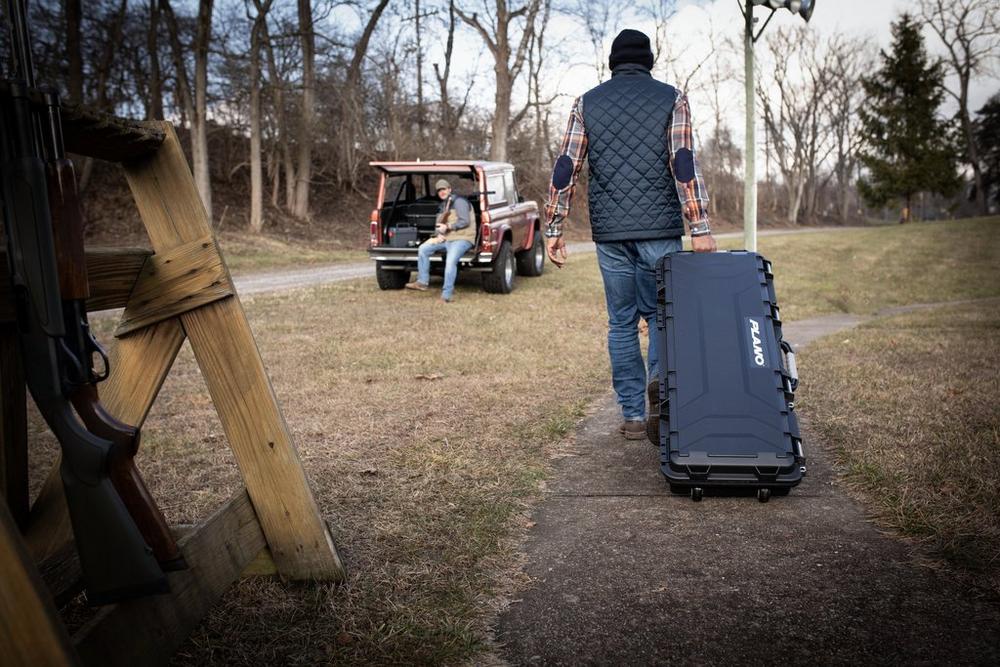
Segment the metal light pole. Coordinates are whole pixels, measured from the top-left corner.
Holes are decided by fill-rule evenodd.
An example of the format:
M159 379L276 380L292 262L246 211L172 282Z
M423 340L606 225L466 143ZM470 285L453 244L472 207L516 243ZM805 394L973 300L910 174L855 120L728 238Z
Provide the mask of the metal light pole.
M755 169L755 142L754 65L754 44L752 6L748 6L744 11L745 21L744 49L745 53L745 91L746 125L744 158L745 162L744 211L744 245L746 250L755 252L757 248L756 240L757 224L757 185Z
M746 123L744 161L745 166L744 207L744 244L746 250L755 252L757 248L757 184L755 165L754 45L778 9L785 8L794 13L799 13L807 23L811 17L815 6L815 0L747 0L746 4L739 4L745 19L744 47L745 57L745 83ZM753 7L764 4L771 12L761 29L754 36L754 26Z

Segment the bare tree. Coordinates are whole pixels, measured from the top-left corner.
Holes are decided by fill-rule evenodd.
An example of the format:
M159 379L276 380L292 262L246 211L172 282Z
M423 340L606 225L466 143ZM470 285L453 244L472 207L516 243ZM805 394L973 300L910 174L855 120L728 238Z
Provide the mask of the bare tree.
M511 115L511 99L513 86L524 65L536 18L540 5L540 0L526 0L525 4L516 9L509 8L507 0L495 0L495 9L491 14L484 0L484 6L488 11L485 23L480 20L478 12L470 14L458 8L456 12L463 22L476 29L494 58L494 71L496 83L495 101L490 152L490 160L507 161L507 144ZM524 16L524 24L516 47L512 47L514 22Z
M249 8L247 8L248 19L252 20L250 47L250 150L251 196L250 226L252 231L259 233L263 227L263 179L261 159L261 86L260 82L261 62L261 42L267 15L273 0L252 0L256 12L255 16L250 16Z
M839 220L845 224L849 219L853 177L858 167L858 151L863 141L859 126L858 111L864 101L864 92L859 80L869 67L873 59L873 49L862 40L843 40L835 37L831 43L832 66L830 72L830 86L833 97L839 102L828 107L835 146L835 160L833 171L837 180L837 207Z
M207 128L208 123L207 114L208 69L209 45L211 40L213 0L200 0L194 49L195 57L195 115L193 121L193 145L199 148L194 157L194 177L203 201L208 219L213 219Z
M312 167L312 138L315 120L315 39L311 0L298 0L299 33L302 53L302 91L301 110L298 139L298 162L296 172L295 196L291 210L292 215L302 219L310 219L310 198Z
M178 91L181 97L185 113L191 124L191 147L194 177L208 217L212 217L211 189L207 137L207 67L210 38L213 0L200 0L196 35L192 49L195 54L195 83L193 92L190 84L185 55L187 49L181 41L178 21L169 0L160 0L160 8L167 23Z
M416 96L417 128L419 135L423 136L425 129L424 68L423 33L422 20L434 16L438 10L433 10L422 12L421 7L421 0L414 0L414 12L411 18L414 22L416 65Z
M282 169L275 168L273 175L275 179L272 191L272 205L277 206L278 181L282 170L285 176L285 208L290 211L294 204L296 179L295 174L295 166L292 154L290 135L285 106L285 82L277 63L273 45L269 32L266 16L261 25L261 39L267 58L269 83L276 124L276 140L280 153Z
M638 6L638 11L641 16L654 22L654 31L652 45L654 56L654 70L665 60L669 50L669 41L667 33L667 23L676 13L677 0L642 0Z
M439 63L434 63L433 66L440 93L440 103L439 120L440 134L445 137L453 137L455 133L467 106L471 84L467 90L463 102L455 108L451 101L449 89L449 81L451 73L452 58L454 50L454 36L456 24L456 10L454 0L449 0L448 9L447 33L444 62L445 67L441 68Z
M147 119L162 120L164 116L163 107L162 77L159 56L159 5L158 0L149 0L148 6L149 16L147 31L147 56L149 60L149 87L148 94L149 100Z
M616 33L621 20L624 5L614 0L575 0L562 7L561 12L570 16L582 26L591 48L594 64L599 80L603 81L608 73L608 55L604 42Z
M829 96L828 66L817 53L819 45L815 34L803 28L793 30L779 29L769 36L767 43L774 56L774 67L769 77L761 77L757 90L758 97L774 151L775 158L785 184L787 200L786 219L791 225L796 223L809 187L809 202L814 201L816 170L831 149L822 143L827 129L821 114ZM790 76L790 63L798 60L802 70L802 79L797 81ZM777 99L772 99L772 91L776 91Z
M365 135L363 106L364 96L361 88L363 64L368 52L371 39L382 16L389 3L388 0L378 0L354 46L346 77L345 90L342 100L343 118L344 124L342 128L343 139L340 143L343 149L342 170L346 175L346 181L353 185L357 179L357 174L362 162L361 155L356 146Z
M700 88L706 93L700 97L707 100L712 113L712 132L700 153L705 157L701 161L708 187L710 214L715 217L722 209L738 216L742 205L742 193L732 199L732 207L727 207L729 187L742 165L742 152L735 142L731 130L726 124L724 118L734 99L724 94L725 84L735 76L731 55L735 52L735 43L730 40L722 40L714 25L709 23L708 40L712 58L706 62L710 65L704 69L699 68L692 72L692 77L698 74L705 83Z
M921 17L932 29L944 45L947 53L945 61L958 78L957 90L946 85L945 90L956 100L968 162L972 168L976 194L976 204L981 215L988 214L988 205L983 181L981 164L969 108L969 85L973 76L989 71L1000 56L1000 14L995 0L920 0Z
M78 104L83 102L83 62L81 40L81 30L82 12L80 0L65 0L64 9L66 28L66 43L68 62L68 85L69 101Z

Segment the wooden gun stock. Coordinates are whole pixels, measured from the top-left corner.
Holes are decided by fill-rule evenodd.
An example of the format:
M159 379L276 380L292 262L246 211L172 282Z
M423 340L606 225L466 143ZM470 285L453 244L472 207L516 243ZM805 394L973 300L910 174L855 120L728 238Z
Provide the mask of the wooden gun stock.
M134 457L138 450L140 439L139 429L119 421L107 412L99 400L96 387L88 383L79 388L71 397L73 407L89 431L113 443L109 458L109 475L114 486L146 542L151 548L162 569L166 571L175 571L187 568L187 564L163 515L147 488L134 462Z

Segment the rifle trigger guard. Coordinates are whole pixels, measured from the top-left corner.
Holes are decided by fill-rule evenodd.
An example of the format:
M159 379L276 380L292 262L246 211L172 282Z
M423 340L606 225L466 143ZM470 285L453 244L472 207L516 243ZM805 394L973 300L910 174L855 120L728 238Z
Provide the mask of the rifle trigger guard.
M104 348L98 342L88 328L86 336L86 343L88 347L88 355L98 354L101 359L102 370L95 374L93 364L89 364L90 374L90 381L94 383L98 383L108 379L110 372L110 367L109 358Z
M82 359L77 358L66 342L65 338L58 338L58 345L63 356L67 363L64 372L63 380L66 386L78 386L88 382L88 378L91 373L85 369Z

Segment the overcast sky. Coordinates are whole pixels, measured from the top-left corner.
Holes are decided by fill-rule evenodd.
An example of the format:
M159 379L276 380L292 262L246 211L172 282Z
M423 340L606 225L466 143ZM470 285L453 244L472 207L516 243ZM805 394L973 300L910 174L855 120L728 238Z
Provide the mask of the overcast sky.
M720 97L727 102L725 115L738 141L742 142L744 95L741 79L743 64L742 45L743 19L735 0L679 0L680 9L668 24L667 35L673 60L666 70L656 72L660 78L673 79L672 71L684 76L699 62L705 59L710 26L720 38L731 37L739 49L735 53L715 55L700 71L701 86L692 86L689 96L696 124L704 125L710 116L709 93L704 84L705 69L713 64L715 59L729 59L736 72L722 88ZM559 95L553 106L553 116L560 128L574 98L599 82L592 49L583 31L574 20L562 15L555 15L546 36L546 45L555 45L557 50L546 62L544 81L548 94ZM917 12L917 0L818 0L808 28L824 35L837 32L864 40L875 48L888 48L891 42L891 24L904 11ZM472 102L484 110L492 106L492 57L484 48L477 33L464 25L456 35L452 96L460 95L470 77L475 77ZM990 96L1000 91L1000 78L995 71L992 76L981 76L972 82L969 107L974 111L980 108ZM425 36L425 83L434 95L433 62L443 62L443 43ZM606 60L613 39L618 30L628 27L642 30L652 36L655 24L632 14L610 31L604 42L602 58ZM765 36L780 26L803 25L802 18L780 9L767 28ZM352 12L337 12L330 18L347 30L360 29L360 17ZM944 48L928 27L925 31L925 40L930 53L941 54ZM465 0L462 5L482 14L493 0ZM768 66L767 50L764 44L757 43L758 71ZM522 83L515 92L514 107L523 104L525 91ZM948 98L942 112L951 113L956 105ZM758 6L755 13L763 21L770 12ZM565 5L575 0L561 0Z
M711 25L717 34L741 41L743 30L743 19L735 0L691 0L681 3L681 8L668 24L667 36L675 62L671 67L683 75L704 58L708 51L707 35ZM917 11L917 0L818 0L808 28L824 35L839 32L848 36L862 38L880 48L888 49L891 43L891 24L904 11ZM573 97L599 82L592 65L577 65L554 84L554 89L568 96L558 105L566 112ZM743 90L741 81L731 80L723 97L731 102L727 115L734 130L742 137ZM1000 80L994 71L994 76L984 76L973 81L970 92L970 105L973 110L979 109L991 95L1000 92ZM802 18L782 9L776 14L766 30L765 36L781 25L791 26L803 24ZM570 42L580 43L579 30L569 19L558 19L553 31ZM706 90L692 89L690 96L693 109L707 115ZM652 35L653 23L632 17L618 27L634 27ZM943 53L943 47L928 27L924 37L930 53ZM742 46L736 54L716 56L730 59L742 75ZM758 69L767 66L767 56L763 44L757 43ZM755 14L763 22L770 11L757 7ZM610 51L613 34L605 40L605 53ZM956 106L948 99L945 104L950 112ZM589 56L590 51L580 49L582 60Z

